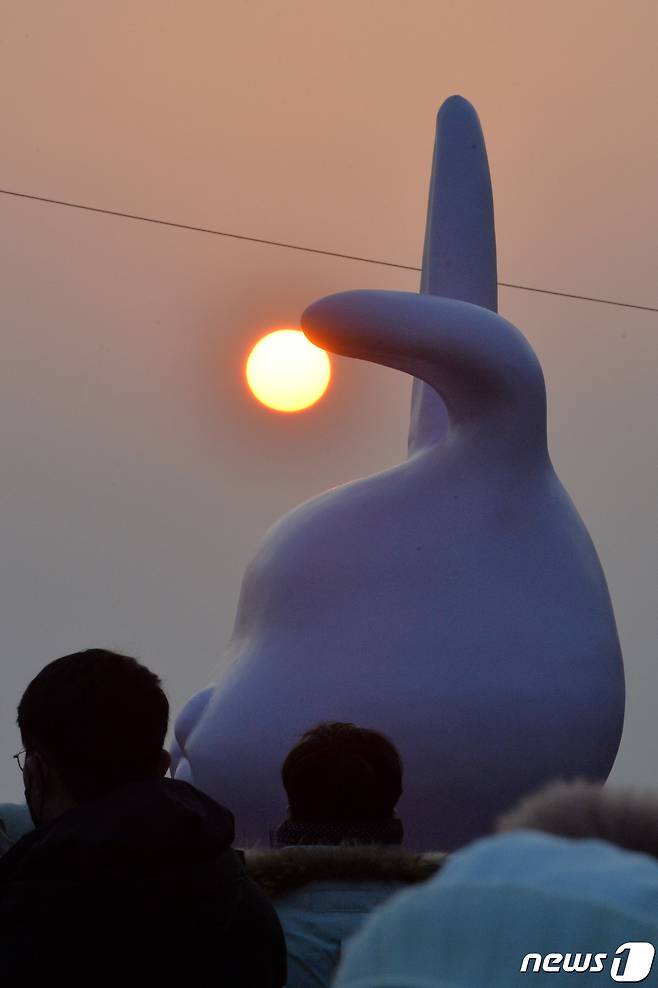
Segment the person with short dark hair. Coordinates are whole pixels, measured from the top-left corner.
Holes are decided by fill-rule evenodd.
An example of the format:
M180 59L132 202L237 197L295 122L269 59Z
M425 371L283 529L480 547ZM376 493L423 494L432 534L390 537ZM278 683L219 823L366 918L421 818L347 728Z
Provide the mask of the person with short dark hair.
M41 984L108 988L123 984L178 986L211 976L216 983L239 988L282 988L286 979L285 943L276 914L263 894L246 875L240 858L231 848L235 828L232 813L186 783L164 777L170 762L164 743L170 709L159 678L133 658L98 648L62 657L48 664L28 685L17 710L23 750L15 756L23 775L26 801L36 829L25 835L0 859L0 952L3 981L17 988Z
M403 827L394 810L402 792L402 760L393 743L379 732L342 722L324 722L305 733L285 758L281 773L289 804L287 818L272 835L275 850L247 852L247 871L270 894L284 928L288 949L288 988L318 988L329 985L344 942L354 934L369 913L400 888L425 880L437 870L442 856L421 856L401 849Z
M278 844L340 844L346 840L360 843L401 844L403 834L401 821L395 815L395 807L402 793L402 765L399 753L388 738L376 731L341 722L325 722L306 732L287 756L281 770L282 782L288 798L288 818L278 829L275 839Z
M46 665L27 687L19 703L17 720L24 748L18 756L23 767L27 803L35 826L48 822L65 810L103 795L132 782L141 782L164 775L169 767L169 755L163 748L168 724L169 704L158 677L135 659L102 649L92 649L62 657Z

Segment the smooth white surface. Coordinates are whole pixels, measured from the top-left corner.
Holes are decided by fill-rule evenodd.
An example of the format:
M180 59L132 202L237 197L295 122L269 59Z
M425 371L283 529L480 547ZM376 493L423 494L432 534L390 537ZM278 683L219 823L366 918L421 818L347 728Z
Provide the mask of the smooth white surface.
M0 97L4 137L0 187L419 266L434 112L444 97L460 90L477 105L485 129L494 182L501 280L656 305L655 4L556 3L537 12L524 4L366 3L252 5L139 3L100 10L79 2L48 6L28 0L18 7L4 3ZM2 332L0 407L3 479L0 503L2 642L0 794L18 799L21 783L9 756L19 747L13 712L23 686L49 658L95 644L133 651L166 678L174 711L212 676L231 629L240 578L264 530L286 510L325 488L398 462L405 448L409 385L395 372L340 360L328 398L306 415L281 418L257 406L241 387L241 361L250 344L270 326L295 321L313 297L353 288L417 289L417 274L241 242L0 196ZM500 313L522 327L541 359L548 385L551 457L595 540L610 585L625 658L628 693L626 730L613 779L654 783L658 557L656 529L658 315L501 289Z
M287 514L266 534L244 575L234 630L215 689L198 692L175 723L174 774L234 808L238 846L264 843L287 809L278 774L288 752L310 724L336 720L368 724L396 741L404 767L404 789L398 808L409 847L451 851L494 829L496 818L521 798L557 778L607 779L623 732L624 686L620 648L606 583L589 535L553 469L547 451L545 386L540 364L519 329L490 310L462 301L409 292L341 292L311 303L301 318L308 338L335 353L361 357L413 374L444 401L449 422L407 460L388 470L321 494Z

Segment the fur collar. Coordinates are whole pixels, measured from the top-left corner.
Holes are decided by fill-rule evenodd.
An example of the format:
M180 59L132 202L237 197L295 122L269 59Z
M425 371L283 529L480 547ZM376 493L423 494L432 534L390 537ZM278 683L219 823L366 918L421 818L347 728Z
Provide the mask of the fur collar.
M357 882L370 881L416 883L426 880L438 870L446 856L440 853L420 855L399 847L341 845L337 846L295 846L269 850L245 850L245 864L248 875L272 898L312 882L332 880Z

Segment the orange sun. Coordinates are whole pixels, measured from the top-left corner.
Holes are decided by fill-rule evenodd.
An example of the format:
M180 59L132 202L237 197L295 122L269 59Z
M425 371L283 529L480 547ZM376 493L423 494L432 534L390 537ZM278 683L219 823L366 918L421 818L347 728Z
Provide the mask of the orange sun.
M295 412L309 407L318 401L326 391L331 377L331 364L326 352L308 341L301 330L281 329L269 333L261 338L250 351L246 364L246 377L250 390L261 403L274 410L285 412Z

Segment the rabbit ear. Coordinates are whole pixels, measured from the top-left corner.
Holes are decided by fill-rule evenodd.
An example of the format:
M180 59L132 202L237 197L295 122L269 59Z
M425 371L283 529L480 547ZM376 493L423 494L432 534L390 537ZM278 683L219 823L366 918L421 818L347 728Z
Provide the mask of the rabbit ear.
M477 114L473 106L460 96L453 96L444 102L438 113L430 186L420 293L444 296L468 302L497 311L497 270L492 190L484 139ZM434 390L418 379L413 385L408 448L410 455L439 442L446 433L448 422L445 406Z
M537 357L519 330L490 309L454 299L421 293L363 290L338 293L313 302L302 314L301 325L309 341L332 352L371 361L409 373L432 389L449 411L449 427L458 431L459 439L452 447L479 449L481 458L495 451L500 465L522 460L522 449L541 458L546 452L546 404L544 380ZM437 444L425 446L425 452L436 452Z

